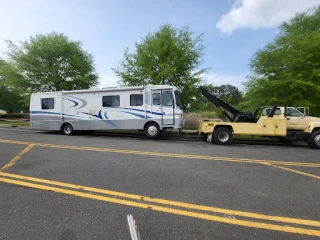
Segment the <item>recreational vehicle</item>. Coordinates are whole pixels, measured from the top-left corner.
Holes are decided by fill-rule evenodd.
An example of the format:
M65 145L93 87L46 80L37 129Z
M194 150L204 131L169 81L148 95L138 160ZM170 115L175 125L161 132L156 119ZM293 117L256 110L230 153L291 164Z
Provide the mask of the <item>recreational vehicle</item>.
M179 129L183 127L183 111L178 90L175 86L161 85L149 85L147 86L97 89L91 90L84 90L36 93L31 95L30 106L30 124L32 129L36 129L52 131L60 131L66 135L72 135L75 131L110 130L127 129L144 130L149 138L158 137L162 130L169 129Z

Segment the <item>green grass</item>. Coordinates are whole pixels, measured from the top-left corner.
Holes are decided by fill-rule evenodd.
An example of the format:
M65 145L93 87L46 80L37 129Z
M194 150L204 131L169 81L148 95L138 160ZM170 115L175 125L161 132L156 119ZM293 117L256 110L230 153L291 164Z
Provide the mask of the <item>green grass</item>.
M25 121L0 121L0 125L16 126L23 127L27 127L25 126L29 127L30 125L30 123Z
M183 127L182 131L183 130L197 130L199 128L195 127Z

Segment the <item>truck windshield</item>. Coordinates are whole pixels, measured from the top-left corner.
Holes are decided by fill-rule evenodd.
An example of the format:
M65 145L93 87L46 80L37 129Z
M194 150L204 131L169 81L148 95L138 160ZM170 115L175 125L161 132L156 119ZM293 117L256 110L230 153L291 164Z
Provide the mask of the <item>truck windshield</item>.
M302 117L304 116L301 112L294 108L287 108L286 113L287 116L298 117Z
M182 106L180 98L180 94L178 90L175 90L174 92L176 101L176 105L179 107L183 107Z
M269 114L272 109L270 108L266 109L265 108L262 112L262 116L266 116L269 115ZM281 115L281 111L280 108L277 108L274 114L275 115Z

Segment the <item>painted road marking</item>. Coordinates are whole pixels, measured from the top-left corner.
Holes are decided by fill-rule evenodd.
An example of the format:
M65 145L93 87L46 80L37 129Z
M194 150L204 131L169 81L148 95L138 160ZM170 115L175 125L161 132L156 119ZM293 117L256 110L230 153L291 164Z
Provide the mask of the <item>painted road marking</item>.
M42 190L49 191L71 195L79 197L97 200L107 202L130 206L140 208L169 213L173 214L219 222L236 225L248 227L264 229L277 231L315 236L320 236L320 230L303 228L294 226L294 227L286 225L281 225L274 223L259 222L229 218L211 215L207 213L190 211L188 207L181 209L172 208L171 203L166 206L161 206L147 203L143 198L143 196L133 195L139 197L138 202L126 199L122 199L106 196L66 189L65 187L76 186L82 188L78 190L90 191L84 186L75 185L59 182L51 181L43 179L39 179L16 175L3 173L0 173L0 175L5 177L0 177L0 181L3 182ZM286 219L290 219L290 223L300 224L304 221L313 227L320 227L320 222L309 220L289 218L283 218ZM57 183L65 188L61 188L38 184L39 182L43 182L47 184L53 183L57 186ZM23 178L36 183L7 178L6 177L17 178ZM275 217L277 223L283 217L269 216L269 219ZM163 200L174 203L180 203L175 201ZM109 190L97 189L100 191L107 191ZM207 206L199 206L203 208ZM251 212L246 214L252 214ZM266 214L261 216L267 216ZM259 220L265 220L264 218Z
M67 145L47 144L34 142L30 142L10 140L0 139L0 143L18 144L25 145L34 144L35 146L44 147L56 148L63 149L80 150L89 151L104 152L108 152L128 154L144 155L153 156L167 157L178 158L191 159L204 160L221 161L234 162L240 162L262 164L272 164L290 166L300 166L316 168L320 168L320 164L313 163L299 162L276 161L274 160L264 160L241 158L231 158L215 156L193 155L182 154L168 153L155 152L151 152L132 150L113 149L88 147Z
M265 165L270 166L281 169L295 173L302 175L303 175L314 178L319 179L320 179L320 176L315 175L300 171L284 167L271 164L265 163Z
M8 173L1 172L0 176L7 177L40 183L47 184L79 190L90 191L90 192L99 193L105 194L117 197L127 198L140 201L146 202L150 202L159 204L168 205L179 207L192 209L196 210L213 212L218 213L239 216L266 220L305 225L320 227L320 222L311 220L298 219L294 218L289 218L277 216L267 215L241 211L219 208L187 203L162 199L155 198L151 198L147 196L144 196L109 190L90 187L61 182L43 179L25 176Z
M3 167L0 170L0 172L6 170L14 165L22 156L23 155L30 151L35 145L36 144L29 144L28 146L17 155L11 160Z

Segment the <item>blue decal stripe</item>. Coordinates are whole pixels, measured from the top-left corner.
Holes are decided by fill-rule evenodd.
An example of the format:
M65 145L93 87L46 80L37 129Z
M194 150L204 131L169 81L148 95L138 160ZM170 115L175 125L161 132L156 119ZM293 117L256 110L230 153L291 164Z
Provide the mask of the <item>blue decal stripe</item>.
M102 111L101 109L98 113L98 115L91 115L94 116L100 119L104 119L103 118L101 115L101 111Z
M61 113L55 112L40 111L31 111L30 114L46 114L57 115L61 115Z
M78 117L81 117L79 116L71 115L67 114L63 114L63 116Z
M107 112L105 112L104 115L107 120L103 120L106 122L116 127L118 127L110 120L109 119L107 116Z
M76 104L71 107L76 107L78 104L79 103L74 100L66 98L64 98L62 99L68 100L74 103L74 104Z
M39 111L31 111L30 114L33 115L42 115L46 114L53 115L57 115L61 116L61 114L62 113L55 112ZM77 116L68 114L62 114L64 116L76 117L80 117L81 116Z
M109 109L121 109L130 110L142 112L146 112L151 114L160 115L164 115L162 113L147 111L139 109L129 108L114 107L112 108L106 108Z
M129 114L142 118L151 118L147 116L146 117L143 115L129 112L123 112Z

